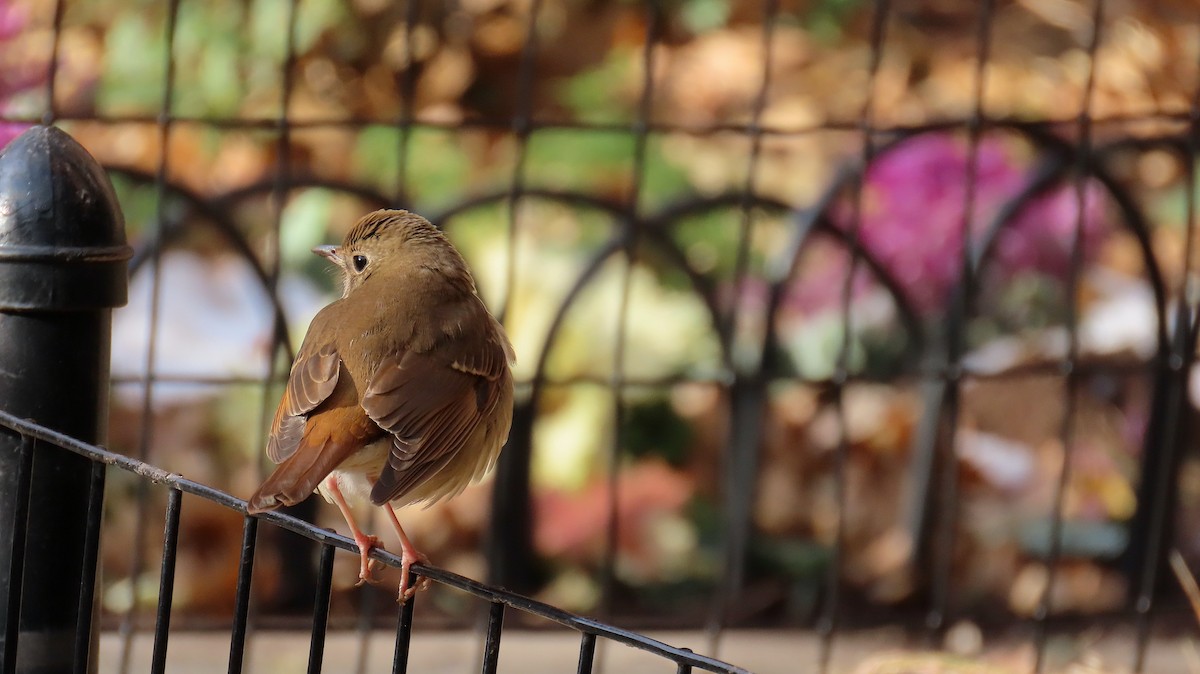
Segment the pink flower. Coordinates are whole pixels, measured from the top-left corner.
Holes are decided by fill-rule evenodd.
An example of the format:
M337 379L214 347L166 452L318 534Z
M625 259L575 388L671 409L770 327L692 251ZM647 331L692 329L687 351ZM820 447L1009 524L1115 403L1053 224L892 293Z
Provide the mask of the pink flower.
M923 314L935 313L946 304L951 287L959 281L963 241L963 215L967 185L968 150L965 141L949 134L925 134L907 141L878 158L866 172L861 218L858 234L864 248L893 276L908 300ZM1069 182L1031 200L1000 234L991 253L988 269L1009 277L1028 270L1061 275L1068 267L1077 218L1077 200L1074 185ZM1028 167L1015 156L1014 145L1001 137L991 136L982 139L977 150L971 229L973 237L981 237L1001 206L1016 195L1027 179ZM1100 186L1091 181L1085 185L1083 254L1092 255L1107 229ZM832 214L836 226L849 231L852 210L845 203ZM830 293L835 305L840 285L835 285Z

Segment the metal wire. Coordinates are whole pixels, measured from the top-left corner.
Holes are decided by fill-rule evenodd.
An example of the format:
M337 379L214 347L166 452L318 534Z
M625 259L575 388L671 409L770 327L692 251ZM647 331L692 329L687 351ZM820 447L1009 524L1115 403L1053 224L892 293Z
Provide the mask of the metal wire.
M156 206L153 239L160 242L164 237L167 210L166 206L172 120L171 116L176 76L175 43L180 0L169 0L164 30L166 52L163 94L158 122L160 150L155 178ZM154 273L151 280L148 319L147 347L144 362L147 379L141 402L142 424L136 455L143 460L148 456L155 430L154 415L154 377L158 350L159 324L162 291L161 282L162 245L152 245ZM135 500L135 531L129 581L136 587L145 564L143 556L147 526L149 491L144 481L137 481ZM118 672L127 674L130 667L134 626L138 611L138 601L133 601L121 622L121 658Z
M838 436L833 466L835 527L831 554L824 580L824 599L816 627L820 640L818 671L823 673L830 671L841 607L840 596L845 548L847 500L847 460L850 430L845 403L845 391L849 370L853 329L852 302L854 281L862 255L862 247L859 243L862 220L866 171L875 157L876 147L873 126L876 81L882 57L891 6L889 0L876 0L873 11L866 95L861 113L859 129L862 136L861 169L852 185L851 208L846 234L848 240L856 244L851 248L849 263L840 288L841 331L833 377L833 407L837 422Z
M744 583L746 554L753 525L752 513L759 462L758 458L765 394L761 388L762 381L745 382L733 362L734 336L739 314L739 303L733 302L724 316L717 316L719 339L721 343L723 366L733 377L729 395L730 427L727 451L722 454L724 481L725 522L723 526L720 580L712 598L706 630L708 634L708 650L718 655L730 605ZM773 39L779 7L775 0L764 0L760 48L762 52L761 81L751 107L749 160L739 208L740 225L735 260L733 286L740 295L748 279L751 245L755 223L754 211L763 136L758 131L767 102L774 62L772 57Z
M320 553L317 580L314 596L313 621L310 643L308 666L307 670L308 674L321 674L332 590L333 558L335 548L331 545L323 543L320 547Z
M174 589L175 572L179 540L179 528L182 500L182 492L177 488L169 488L164 528L164 537L156 618L151 666L151 671L157 674L163 674L166 670L167 648L170 631L170 626Z
M13 529L10 540L3 542L11 548L10 563L7 571L8 577L8 605L4 607L6 614L3 660L0 664L6 674L17 672L17 654L20 630L20 614L22 594L22 580L24 569L27 527L23 525L28 518L35 439L25 435L21 440L20 451L21 455L15 480L14 520L22 524Z
M633 273L639 257L640 229L635 226L645 179L646 150L648 138L647 126L651 119L654 88L655 49L663 20L658 0L650 0L646 6L646 35L641 53L643 79L637 112L632 131L633 144L631 181L618 243L623 253L624 264L614 330L612 370L614 374L612 427L614 431L608 450L607 481L607 525L600 575L600 598L597 613L607 618L613 606L620 526L619 508L621 459L625 440L626 392L620 382L626 369L627 330L629 319Z
M983 99L987 68L991 51L991 25L994 14L994 2L985 0L978 10L976 29L976 55L973 74L972 108L967 126L967 145L963 200L960 230L962 238L958 287L961 291L953 295L958 301L953 305L946 336L946 368L951 375L946 378L939 402L946 431L933 433L930 437L937 443L930 451L940 455L941 460L933 462L939 474L930 482L936 485L938 515L935 534L937 548L932 557L930 606L925 620L930 637L938 637L946 624L951 593L950 587L958 527L958 463L956 445L960 408L962 356L966 349L966 326L971 310L970 302L976 279L971 259L974 237L979 151L985 120Z
M1092 119L1094 129L1127 127L1131 122L1148 123L1175 123L1186 128L1191 112L1186 109L1164 109L1150 111L1106 114ZM272 131L278 128L277 118L253 116L227 117L181 114L171 117L175 123L210 127L217 130ZM841 120L834 118L823 122L791 125L764 124L755 131L765 137L793 138L833 132L857 132L860 128L860 119ZM681 134L699 137L732 134L748 135L754 130L746 123L685 124L650 121L644 127L648 134ZM475 117L452 121L414 117L408 125L409 130L477 130L502 132L511 130L511 120ZM597 121L575 121L556 119L532 119L529 125L530 131L583 131L612 134L629 132L629 123ZM394 120L362 118L324 118L314 117L290 121L292 131L315 129L361 130L372 127L396 125ZM142 114L115 115L102 113L90 114L63 112L55 117L58 122L93 122L105 125L129 124L156 126L159 116ZM946 116L928 122L883 124L874 127L877 134L909 135L926 131L962 129L964 122L961 118ZM1013 115L997 115L988 119L989 123L1033 129L1057 130L1077 122L1077 116L1029 118ZM41 123L42 116L5 113L0 115L0 121L29 124Z
M398 169L396 189L394 200L395 204L402 207L408 205L409 151L412 131L415 127L414 110L417 71L413 59L414 28L416 24L418 10L420 5L419 0L408 0L405 4L404 35L404 68L401 74L400 92L401 96L401 109L399 118L394 123L399 132L397 152L398 160Z
M596 646L596 635L586 632L581 634L581 642L577 670L577 674L591 674L593 670Z
M84 547L84 569L99 569L98 563L100 554L101 534L104 512L104 499L107 470L103 464L93 463L90 469L89 492ZM74 661L77 665L77 674L83 674L90 660L92 642L90 626L95 604L97 579L93 577L81 583L78 607L79 623L77 627L74 649Z
M1180 284L1176 292L1178 307L1175 313L1174 339L1163 367L1171 383L1166 403L1159 448L1162 458L1157 466L1146 460L1143 469L1142 482L1151 486L1139 490L1139 506L1147 508L1146 527L1135 527L1134 531L1147 531L1144 543L1136 537L1131 539L1131 548L1146 551L1136 565L1133 604L1136 628L1136 645L1133 656L1132 672L1141 674L1145 669L1156 605L1156 590L1163 553L1169 546L1170 520L1178 493L1177 464L1191 435L1185 421L1188 378L1196 359L1196 317L1200 316L1200 296L1197 292L1193 261L1196 248L1196 199L1197 177L1194 159L1200 152L1200 83L1192 93L1191 118L1184 147L1176 148L1184 172L1184 206L1185 237ZM1142 502L1147 499L1152 500L1148 507Z
M51 50L51 57L47 69L45 86L47 94L47 106L40 122L45 125L52 125L57 119L57 104L55 96L55 91L58 77L59 63L58 57L62 32L62 25L65 14L65 0L56 0L52 23Z
M495 674L498 666L501 636L504 618L505 604L498 602L493 602L489 609L481 670L483 674Z
M393 674L405 674L407 669L413 622L414 608L417 597L415 596L400 606L398 619L393 661Z
M228 670L230 674L237 674L242 672L247 638L250 606L250 594L253 575L254 560L257 543L258 520L251 517L244 518L242 547L239 561L234 610L234 621L231 631L231 640L229 664Z
M1074 188L1076 214L1070 252L1070 263L1066 286L1066 313L1065 320L1068 337L1066 358L1063 364L1065 380L1063 401L1064 407L1060 437L1061 462L1053 496L1049 537L1049 550L1046 560L1046 580L1034 617L1036 622L1034 671L1039 674L1045 670L1049 619L1053 609L1053 595L1062 549L1063 513L1066 490L1070 475L1072 447L1075 439L1077 398L1079 381L1073 366L1079 354L1079 291L1083 265L1083 242L1085 221L1087 217L1087 181L1092 172L1091 145L1092 141L1091 114L1097 67L1097 54L1101 38L1104 0L1094 0L1091 18L1092 28L1086 52L1088 56L1088 72L1083 91L1082 108L1078 117L1078 149Z

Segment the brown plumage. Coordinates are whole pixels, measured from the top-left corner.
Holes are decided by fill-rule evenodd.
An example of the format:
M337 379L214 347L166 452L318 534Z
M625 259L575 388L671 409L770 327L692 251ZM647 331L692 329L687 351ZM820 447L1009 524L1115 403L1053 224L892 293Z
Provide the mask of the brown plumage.
M409 587L409 565L423 558L406 536L392 508L454 496L491 469L508 434L512 416L512 348L501 325L485 308L464 260L439 230L420 216L405 211L383 210L364 216L348 234L340 247L324 246L313 250L334 262L343 271L344 293L314 317L294 362L267 441L266 453L278 466L249 500L251 514L300 502L315 490L342 511L361 552L360 581L371 580L369 548L380 545L378 537L363 534L354 520L342 492L365 496L388 513L402 545L403 564L399 600L403 602L417 589Z

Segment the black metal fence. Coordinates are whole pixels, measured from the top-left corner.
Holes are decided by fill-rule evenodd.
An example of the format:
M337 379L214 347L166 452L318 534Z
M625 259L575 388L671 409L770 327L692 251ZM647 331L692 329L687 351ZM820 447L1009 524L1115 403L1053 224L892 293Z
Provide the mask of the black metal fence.
M147 187L155 196L135 239L132 271L152 270L143 374L118 376L114 383L140 392L140 432L128 435L131 459L6 415L0 417L27 461L36 439L166 484L167 521L156 623L155 663L163 667L182 494L195 494L241 510L241 502L221 491L149 467L158 391L172 384L262 387L263 420L291 346L278 286L284 269L279 250L287 205L313 188L345 196L359 208L415 207L453 235L482 212L505 225L506 265L494 296L497 313L510 319L519 300L523 232L539 231L523 208L567 209L604 223L547 320L539 351L518 356L534 365L522 379L511 438L497 470L485 547L489 583L522 591L538 590L545 579L535 537L533 472L537 424L555 394L595 386L607 396L603 443L605 534L591 567L598 579L597 616L629 618L649 604L618 570L623 465L635 443L641 393L698 384L715 390L715 453L707 458L712 506L704 549L714 562L694 600L675 606L668 624L704 624L715 649L730 623L811 625L822 638L821 672L853 602L866 601L847 578L858 442L852 419L858 387L881 384L905 389L920 407L908 437L894 441L907 455L874 469L903 471L909 479L888 513L908 538L903 615L919 615L932 636L973 609L955 597L956 570L963 562L965 416L1001 404L976 390L1030 379L1051 383L1045 404L1059 410L1048 423L1060 450L1045 504L1045 528L1034 533L1025 554L1046 569L1031 611L1039 672L1056 609L1052 594L1064 557L1073 452L1086 432L1093 397L1146 413L1129 444L1135 507L1115 522L1124 537L1117 550L1095 554L1127 582L1127 601L1109 617L1138 626L1132 668L1141 672L1169 549L1192 547L1174 531L1191 413L1187 390L1198 326L1192 264L1198 104L1137 113L1097 116L1092 109L1110 2L1077 3L1078 53L1085 66L1078 106L1053 119L992 115L985 104L998 14L1010 5L988 1L949 11L951 30L973 32L968 104L931 121L879 124L876 97L891 27L938 13L882 0L857 9L867 38L859 113L821 122L772 125L764 116L780 66L773 62L778 34L803 12L782 2L730 3L755 30L760 69L746 110L703 125L663 118L656 108L663 46L678 40L683 4L651 2L626 11L638 17L635 65L643 75L630 119L555 115L538 105L539 23L552 14L542 0L496 10L520 26L521 44L504 66L513 79L509 115L470 114L449 120L418 113L421 34L455 9L416 1L380 10L399 46L394 118L300 115L294 108L304 54L296 43L301 2L283 3L276 115L181 113L178 58L182 8L203 14L191 0L171 0L149 6L162 23L161 97L153 110L97 110L63 105L59 53L75 2L57 0L48 27L53 38L44 115L10 119L57 124L113 149L105 130L154 127L153 170L135 161L105 161L125 198ZM174 375L158 372L163 255L204 225L249 266L270 299L272 341L263 375ZM952 137L964 145L954 258L941 283L905 277L906 266L871 242L872 170L924 140ZM1059 289L1050 324L1060 330L1057 345L998 366L979 364L980 319L1001 314L990 275L1010 262L1004 243L1024 216L1057 193L1069 204L1054 276ZM780 386L802 386L833 423L828 453L807 466L829 482L796 484L823 494L809 505L831 515L790 535L822 548L794 578L763 561L772 554L759 535L764 474L779 468L765 447L773 442L797 455L813 452L811 441L771 439L781 413ZM1081 337L1083 278L1095 261L1089 256L1094 198L1111 218L1150 294L1150 352L1090 353ZM698 299L714 349L708 361L648 375L630 365L640 263ZM702 194L692 186L665 199L651 193L654 144L669 137L735 139L746 168L733 187ZM502 137L512 143L511 169L504 183L474 185L432 204L418 180L430 164L419 134L437 132L453 140ZM198 128L222 134L246 134L275 157L270 173L207 192L179 176L187 169L170 150L180 134ZM488 644L498 641L505 606L527 610L582 632L580 671L589 671L596 635L647 648L687 668L737 670L432 568L420 573L489 601ZM812 200L784 200L762 188L773 143L824 135L854 149L845 165ZM629 145L619 184L556 186L533 172L534 156L567 131ZM594 328L615 335L602 372L555 370L552 360L572 316L614 260L621 262L614 302ZM829 307L837 319L821 368L801 362L790 342L796 330L796 296L813 280L813 249L844 260ZM1159 227L1127 174L1130 163L1165 156L1180 166L1183 247L1167 273L1155 237ZM320 133L365 135L386 129L396 160L391 176L331 176L310 153ZM351 549L349 541L302 522L314 513L262 518L321 544L316 566L283 569L292 588L317 587L312 654L319 664L335 547ZM238 671L246 631L258 519L245 518L237 584L230 670ZM1021 145L1031 160L983 216L988 154L996 138ZM142 576L154 493L142 479L133 486L138 513L129 578ZM719 274L688 246L712 220L734 234L713 240L733 262ZM860 317L860 283L879 290L891 312L880 326ZM92 468L92 501L78 504L87 517L86 541L98 541L103 474ZM758 609L750 585L763 576L782 577L780 595ZM402 671L412 617L411 602L400 614L395 660ZM126 636L138 628L136 601L119 623ZM306 542L274 541L307 560ZM778 237L766 246L756 241L765 232Z
M245 513L246 502L223 492L0 411L0 422L18 438L20 471L14 476L18 503L32 491L34 457L55 457L54 447L90 460L99 470L87 469L94 476L87 494L85 559L94 573L102 525L103 466L113 466L131 472L168 490L168 503L164 520L164 543L160 590L155 621L151 672L166 671L173 588L183 494L191 494ZM5 671L89 671L90 610L95 583L87 580L82 585L55 588L21 602L27 585L21 583L23 565L10 565L4 658ZM592 672L598 638L641 649L675 663L679 672L700 671L739 673L745 669L556 608L552 606L436 568L416 566L414 573L489 602L482 668L483 672L497 672L500 642L506 610L510 608L557 623L580 633L578 673ZM329 609L335 548L358 553L352 540L285 514L271 513L258 517L245 516L242 554L238 567L237 602L229 659L229 671L242 671L246 642L250 594L259 518L320 544L318 579L314 594L308 672L321 672ZM43 606L49 596L71 597L84 618L75 624L31 624L29 607ZM416 601L410 600L398 609L392 672L406 672ZM73 651L50 656L40 650L22 660L22 637L30 644L49 631L51 639L63 634L74 636ZM27 536L17 536L11 547L13 560L29 559L43 562L56 556L59 550L37 551L27 544ZM372 557L398 569L402 559L377 548ZM13 513L15 520L29 516L28 506ZM59 635L47 630L47 626L59 628Z

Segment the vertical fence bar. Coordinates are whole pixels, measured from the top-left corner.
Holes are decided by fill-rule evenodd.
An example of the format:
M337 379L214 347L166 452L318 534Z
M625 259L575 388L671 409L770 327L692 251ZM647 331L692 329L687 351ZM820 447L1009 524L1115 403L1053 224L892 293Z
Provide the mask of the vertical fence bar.
M503 625L505 607L504 603L494 602L490 606L487 625L486 637L481 670L482 674L493 674L497 671L501 636Z
M629 197L625 206L625 220L619 235L624 253L625 268L622 277L614 334L612 389L613 398L612 439L608 446L607 505L607 525L600 580L600 596L597 613L605 616L611 612L616 577L620 524L619 510L621 457L624 445L627 397L625 377L627 338L634 267L637 262L642 223L638 216L641 197L645 181L648 138L650 131L654 89L655 51L664 19L660 0L651 0L647 3L645 40L641 54L643 80L636 119L633 124L633 165Z
M577 670L577 674L592 674L596 647L596 635L591 633L582 633Z
M1144 486L1139 489L1138 507L1148 510L1147 530L1131 535L1131 543L1144 547L1136 552L1140 560L1131 577L1136 634L1132 673L1143 673L1150 640L1151 621L1159 572L1170 546L1169 534L1171 530L1178 480L1178 461L1182 454L1181 449L1188 438L1186 415L1188 378L1196 346L1190 305L1185 301L1178 308L1166 367L1160 369L1159 376L1165 379L1161 401L1162 409L1160 443L1157 460L1144 462L1142 480Z
M977 281L973 262L980 155L980 150L986 119L984 107L987 67L991 52L991 26L995 11L993 0L985 0L979 4L975 27L976 53L973 66L972 109L966 125L967 141L960 227L961 239L958 288L951 292L941 395L937 402L943 425L931 428L935 442L931 464L933 471L929 476L931 507L926 507L926 516L933 517L928 547L921 545L926 551L932 551L929 561L929 606L925 621L929 642L937 643L946 626L951 609L952 568L958 541L958 523L960 507L959 465L956 448L962 401L962 360L967 347L967 333Z
M1074 192L1076 212L1070 252L1070 260L1066 284L1066 314L1067 354L1061 368L1065 377L1063 418L1059 434L1062 456L1052 498L1046 567L1046 581L1034 613L1035 627L1034 643L1035 650L1034 673L1040 674L1046 670L1046 656L1050 617L1053 612L1053 594L1062 552L1063 522L1066 494L1070 476L1072 448L1076 433L1076 415L1080 385L1078 369L1079 345L1079 294L1083 265L1083 245L1087 200L1086 193L1092 165L1092 125L1091 114L1096 76L1099 44L1102 32L1104 0L1093 0L1091 16L1092 28L1087 47L1088 67L1080 113L1077 118L1078 145L1075 159Z
M417 598L415 594L400 606L392 670L393 674L405 674L407 669L413 623L414 605Z
M157 674L166 672L166 661L173 597L174 582L178 548L182 493L179 489L173 488L169 492L165 518L163 552L162 556L151 671Z
M717 655L731 604L741 589L745 579L745 559L753 526L753 508L760 460L759 456L769 374L765 372L769 359L760 353L758 376L746 377L733 361L734 343L740 306L734 301L726 315L718 320L725 368L734 375L729 390L730 421L727 446L721 456L724 478L720 487L723 491L724 517L721 545L719 581L712 595L706 627L709 651ZM760 35L762 58L760 83L751 108L751 121L746 133L750 143L749 160L739 204L740 226L735 257L734 286L739 297L748 277L755 224L754 212L763 135L760 125L770 89L773 60L772 40L779 8L778 0L763 0L763 26Z
M520 591L534 591L535 585L531 571L537 567L534 556L532 504L530 497L530 468L532 448L521 429L530 413L523 410L524 405L518 402L515 407L512 429L496 465L494 476L495 484L505 486L492 490L490 519L484 544L488 567L488 582ZM508 319L508 314L516 295L519 221L519 202L525 189L525 177L529 145L533 124L531 108L537 49L537 22L543 0L532 0L526 25L527 36L517 74L517 105L511 125L517 146L508 203L509 230L507 239L508 259L504 295L496 317L503 323Z
M228 670L230 674L237 674L242 671L247 633L250 595L257 538L257 518L246 516L244 520L243 537L235 597L234 621L231 632L230 656Z
M403 61L405 65L400 80L401 112L395 124L398 130L397 156L398 160L395 202L398 207L408 207L408 159L410 142L413 128L417 79L417 66L414 59L414 27L419 17L420 4L419 0L407 0L405 7L403 51Z
M148 457L155 429L154 402L162 287L162 251L166 238L166 223L169 213L166 201L173 119L172 114L176 75L175 46L180 0L168 0L164 27L165 61L163 65L163 93L159 108L158 129L159 154L155 175L156 198L154 226L150 228L152 267L147 332L147 346L144 362L146 376L141 403L141 429L136 456L143 461ZM149 493L147 480L138 480L136 490L135 532L129 575L130 582L135 588L145 566L143 551L148 526ZM139 607L135 600L123 616L120 627L121 641L121 653L118 671L123 674L130 671L133 633Z
M62 34L62 26L65 13L65 0L56 0L52 21L51 40L51 57L47 66L45 87L47 98L47 107L42 116L42 123L48 126L54 123L58 117L55 95L56 85L58 78L59 63L58 58Z
M33 438L26 436L21 438L17 468L13 480L14 503L12 513L13 526L6 531L8 540L6 546L9 556L8 574L5 580L8 599L6 610L4 641L0 644L3 673L9 674L17 671L17 653L22 592L21 587L25 556L26 533L34 446L35 442Z
M31 420L89 443L105 442L107 431L111 308L125 303L127 290L126 263L133 251L125 244L124 223L111 184L97 162L67 134L55 128L33 127L0 151L0 373L0 403L6 413ZM0 541L11 541L19 528L25 537L24 558L16 560L12 545L0 545L0 569L23 565L19 588L0 584L0 607L18 601L10 592L21 592L18 626L9 625L10 611L3 614L0 635L18 635L17 667L22 671L69 671L88 667L74 647L82 629L90 641L92 608L81 606L79 589L96 581L95 555L88 555L88 525L95 485L92 463L87 458L41 443L31 459L29 499L22 503L14 478L21 473L21 436L0 433ZM5 639L5 650L16 646Z
M851 213L847 235L850 248L850 259L840 291L840 309L842 313L841 334L833 377L833 402L838 428L838 440L834 456L834 494L836 518L831 556L824 583L825 598L815 627L820 637L818 671L824 673L830 670L840 611L841 570L845 551L847 477L849 424L845 404L845 388L849 378L849 367L852 345L853 317L852 313L853 283L862 255L862 247L859 241L864 201L864 187L868 169L876 153L874 118L875 84L880 66L890 8L890 0L876 0L872 21L867 92L858 124L862 136L861 169L852 187Z
M1189 108L1187 135L1179 158L1183 168L1185 241L1182 259L1183 271L1177 291L1179 304L1173 340L1167 353L1160 351L1158 376L1164 381L1158 386L1167 401L1161 417L1152 414L1149 425L1160 419L1158 431L1148 427L1146 447L1136 500L1137 511L1130 523L1130 536L1127 551L1129 576L1135 580L1130 583L1130 596L1136 624L1136 645L1132 666L1133 674L1143 674L1149 648L1160 567L1171 547L1174 513L1179 493L1178 465L1192 437L1193 430L1188 420L1187 388L1191 370L1196 358L1196 317L1200 315L1196 297L1200 288L1196 282L1193 261L1196 249L1197 179L1195 160L1200 151L1200 82L1192 92ZM1160 313L1169 310L1164 306L1159 306ZM1160 443L1157 448L1150 444L1156 440Z
M293 182L292 157L292 124L290 116L290 102L295 88L297 55L296 50L296 28L300 10L300 0L288 0L283 27L284 51L280 74L279 109L275 122L278 136L275 146L276 158L270 193L271 225L271 251L264 265L266 290L278 304L278 283L281 270L280 246L283 216ZM269 428L278 398L272 397L272 385L278 376L277 362L279 350L283 348L289 360L294 356L283 309L272 318L271 340L259 411L259 429ZM280 586L284 589L276 600L280 606L298 610L307 605L309 597L305 589L316 584L316 569L310 564L289 564L280 569ZM264 545L273 547L285 559L310 560L308 543L289 536L279 536L277 531L268 530L264 538ZM282 507L281 511L308 521L314 521L317 513L317 499L306 499L294 505ZM260 460L257 465L260 479L266 477L264 463Z
M308 674L320 674L323 664L323 657L329 613L332 582L334 546L322 545L318 565L318 581L314 598L313 619L308 666L307 670Z
M351 671L357 674L367 674L369 670L369 648L374 626L377 602L381 594L366 586L358 593L357 644L354 667ZM371 518L373 524L374 509L372 509ZM374 530L373 526L367 530Z
M677 674L691 674L693 670L693 666L685 662L677 662ZM685 651L691 652L691 649L684 648Z
M91 475L85 535L84 556L84 569L98 569L101 530L103 523L103 508L107 469L106 465L100 462L93 462L91 466ZM75 674L83 674L89 671L89 652L98 646L98 632L90 630L87 626L95 617L99 607L95 602L96 585L99 579L98 572L90 577L81 579L78 607L78 624L75 636Z

